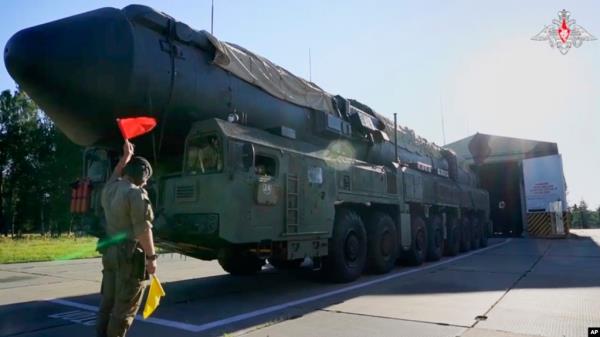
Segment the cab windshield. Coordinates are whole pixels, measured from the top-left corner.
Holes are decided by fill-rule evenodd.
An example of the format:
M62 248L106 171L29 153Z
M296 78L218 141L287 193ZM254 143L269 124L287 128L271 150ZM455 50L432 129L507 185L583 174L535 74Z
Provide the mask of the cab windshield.
M215 135L207 135L193 138L189 141L187 149L187 158L185 167L185 171L189 174L205 174L222 172L223 164L222 145L220 139Z

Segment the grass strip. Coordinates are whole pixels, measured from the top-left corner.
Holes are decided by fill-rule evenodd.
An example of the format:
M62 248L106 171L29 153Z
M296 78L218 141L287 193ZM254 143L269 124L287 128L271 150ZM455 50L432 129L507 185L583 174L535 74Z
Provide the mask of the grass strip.
M26 235L22 238L16 239L0 237L0 264L43 261L65 260L96 257L100 255L95 251L97 239L94 237L63 237L57 238L43 237L39 235Z

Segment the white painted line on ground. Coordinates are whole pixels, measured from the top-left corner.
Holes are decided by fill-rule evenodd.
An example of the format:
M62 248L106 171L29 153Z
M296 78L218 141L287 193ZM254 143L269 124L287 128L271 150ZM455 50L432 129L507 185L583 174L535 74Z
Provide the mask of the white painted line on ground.
M96 312L100 309L99 308L95 306L83 304L71 301L59 299L52 299L47 301L53 303L72 307L90 311Z
M336 295L360 289L411 274L431 269L466 258L473 255L501 246L511 241L513 239L507 239L499 243L458 256L424 266L394 273L371 280L305 298L272 306L214 321L198 325L157 318L150 318L143 320L139 314L135 319L145 322L192 332L202 332L259 316L279 311L288 308L304 304ZM96 312L98 311L98 307L60 299L53 299L47 301L58 304Z
M96 312L91 312L87 310L76 310L74 311L70 311L61 313L53 314L48 316L49 318L60 319L75 323L84 325L91 326L95 325L96 321Z
M191 324L180 322L151 317L144 320L141 315L137 315L136 320L168 327L175 328L181 330L190 331L192 332L201 331L203 330L197 330L199 326ZM96 312L100 309L96 306L89 305L62 299L51 299L53 300L48 300L48 302L90 311Z

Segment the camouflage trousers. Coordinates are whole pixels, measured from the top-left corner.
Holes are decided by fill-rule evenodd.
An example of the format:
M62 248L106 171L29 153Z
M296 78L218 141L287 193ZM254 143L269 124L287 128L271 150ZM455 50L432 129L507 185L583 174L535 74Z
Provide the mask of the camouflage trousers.
M97 337L125 337L139 309L147 284L147 276L145 272L145 256L141 253L133 253L130 245L124 244L107 248L102 257L103 273L101 292L101 302L97 319Z

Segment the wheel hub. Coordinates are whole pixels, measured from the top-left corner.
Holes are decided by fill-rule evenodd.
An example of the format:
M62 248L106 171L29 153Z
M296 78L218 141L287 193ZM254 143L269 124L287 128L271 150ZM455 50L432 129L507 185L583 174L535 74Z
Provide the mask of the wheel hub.
M442 243L443 237L442 233L440 229L439 229L435 231L434 242L436 248L437 248L441 247Z
M424 235L423 230L419 230L417 233L415 242L416 244L416 250L420 252L423 251L423 250L425 246L425 239Z
M345 250L345 256L348 261L352 262L357 260L359 256L360 245L359 240L356 234L357 233L352 232L350 233L349 233L346 239L344 252Z
M381 250L381 254L386 257L391 255L392 251L393 243L393 239L391 233L388 231L384 231L386 232L382 233L381 240L381 246L380 244Z

